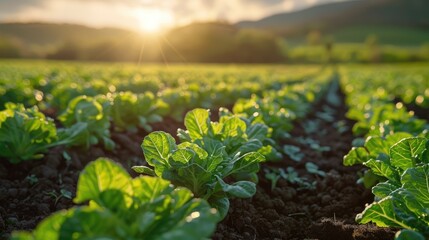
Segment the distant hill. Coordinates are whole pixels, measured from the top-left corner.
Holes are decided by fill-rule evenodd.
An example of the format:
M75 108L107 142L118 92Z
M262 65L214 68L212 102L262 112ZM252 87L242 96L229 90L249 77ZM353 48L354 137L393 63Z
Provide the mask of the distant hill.
M429 41L429 1L425 0L361 0L359 1L353 1L337 2L315 6L299 11L288 13L282 13L263 18L257 21L243 21L236 24L239 28L250 28L270 30L283 36L290 37L294 37L305 36L309 31L316 30L334 35L339 32L339 38L348 41L353 41L353 33L355 27L358 32L354 34L354 38L361 38L363 34L367 34L374 31L364 31L365 27L379 30L385 27L389 29L389 33L395 32L400 35L403 29L409 29L402 34L407 36L411 32L420 38L419 43ZM412 41L415 36L412 35L403 41Z
M40 23L0 23L0 37L6 37L22 45L30 45L31 47L40 49L43 51L47 49L51 49L56 48L67 42L73 41L76 42L85 42L85 44L100 43L98 42L109 41L116 39L120 36L127 38L138 35L137 33L126 30L114 28L104 28L98 29L80 25L68 24Z
M353 0L351 1L340 1L316 6L294 12L277 14L255 21L245 21L234 24L223 22L208 22L192 23L186 26L174 28L157 38L146 36L134 31L115 28L93 28L86 26L71 24L39 23L0 23L0 58L40 58L95 61L184 62L244 62L248 63L292 61L307 61L315 51L299 48L320 46L328 41L335 43L336 48L340 45L348 49L349 60L367 46L382 46L388 48L390 52L383 55L402 55L407 57L395 59L428 59L423 57L429 48L429 0ZM398 45L394 51L391 45ZM279 37L287 39L281 42Z

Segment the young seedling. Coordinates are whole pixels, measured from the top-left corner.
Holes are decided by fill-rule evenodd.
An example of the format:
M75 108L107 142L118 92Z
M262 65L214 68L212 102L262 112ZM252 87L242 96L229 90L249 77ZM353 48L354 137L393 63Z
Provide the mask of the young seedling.
M285 170L281 168L267 168L263 171L265 171L265 176L267 180L271 181L271 187L272 191L275 188L278 181L281 178L293 184L298 184L299 187L298 190L306 189L309 190L315 189L316 187L317 182L316 181L310 182L305 178L300 177L297 171L292 167L288 167L285 172Z
M290 145L284 145L283 148L284 153L288 156L293 160L297 162L301 161L304 157L305 156L304 153L302 153L300 148L296 146Z
M315 164L311 162L307 162L305 165L306 169L308 172L319 176L324 177L326 176L326 172L325 172L321 170L319 170L319 167Z
M32 174L30 175L29 175L25 178L27 182L28 181L30 184L30 185L34 185L38 183L39 180L36 175Z
M69 191L64 189L60 189L60 193L58 195L57 192L54 190L53 190L49 192L45 192L46 195L53 197L54 201L54 206L56 206L59 200L64 197L64 198L71 199L72 199L72 193Z

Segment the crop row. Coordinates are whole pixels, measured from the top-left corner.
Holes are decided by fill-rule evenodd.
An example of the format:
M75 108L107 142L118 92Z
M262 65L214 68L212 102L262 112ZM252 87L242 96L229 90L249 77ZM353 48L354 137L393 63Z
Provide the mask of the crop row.
M115 147L115 143L110 139L111 130L136 132L138 128L143 128L148 132L152 131L151 124L162 121L164 117L182 118L186 110L198 107L228 106L237 101L233 111L253 114L251 107L262 106L259 110L260 116L256 120L263 118L277 129L275 135L283 134L280 130L282 123L285 131L290 130L287 123L289 119L294 119L301 116L305 108L292 103L299 100L304 107L306 101L313 101L316 96L303 89L309 89L312 84L284 78L278 81L262 81L255 72L253 81L247 80L243 82L234 79L225 83L212 85L211 78L206 77L201 80L204 86L198 87L193 82L174 87L164 87L154 94L146 89L144 93L134 93L129 91L100 94L95 90L99 85L97 80L87 81L88 88L93 92L89 95L77 95L88 91L70 93L73 89L66 90L65 86L71 81L61 84L54 80L50 80L45 86L59 84L55 88L51 87L43 88L28 87L30 92L36 92L35 98L40 94L44 96L55 95L55 90L62 89L67 91L52 99L69 103L65 107L53 108L51 102L42 98L39 106L46 112L61 110L59 115L55 116L62 127L57 128L54 121L40 112L36 106L25 108L19 100L10 96L21 96L15 92L26 92L16 86L26 81L10 81L3 86L4 93L2 101L14 100L18 104L10 103L4 104L5 109L0 114L0 133L4 136L18 136L14 138L2 137L1 142L4 149L0 154L13 163L42 157L41 153L54 146L62 145L71 146L82 146L88 149L91 145L102 143L106 149L111 150ZM255 101L266 101L254 106ZM324 80L313 80L314 86L318 86L317 81ZM161 81L158 85L165 85L165 81ZM270 104L274 98L277 104ZM158 74L162 76L170 72ZM146 85L146 80L140 84ZM251 101L246 103L249 96ZM114 89L121 88L114 85Z
M55 146L62 145L89 148L92 144L103 143L106 149L113 149L115 144L110 138L111 130L136 132L140 128L151 133L151 124L169 116L184 122L186 129L177 129L179 143L168 133L156 131L146 136L141 146L147 163L132 168L145 175L133 179L118 165L107 159L99 159L89 164L80 175L74 203L88 205L61 211L45 219L32 233L20 232L14 234L14 239L74 239L104 237L123 239L200 239L211 236L216 225L228 212L230 198L247 198L255 195L259 163L266 161L278 161L291 152L278 144L288 137L295 120L305 117L311 110L313 104L325 96L332 106L338 106L340 100L332 92L340 86L346 96L346 102L349 108L347 117L356 121L352 131L356 137L351 150L344 158L344 165L362 164L370 168L361 174L360 181L374 192L375 200L355 219L361 223L374 222L378 227L401 227L395 239L424 239L429 237L429 188L429 124L406 109L408 104L414 104L423 109L428 107L429 73L419 68L410 67L403 72L381 67L376 71L350 67L341 69L338 75L324 70L305 79L304 73L286 77L254 69L241 73L238 79L234 73L214 68L207 72L190 75L176 68L172 71L155 69L143 74L136 74L135 69L119 68L103 72L104 67L94 66L90 69L79 69L80 65L68 67L57 65L60 70L28 68L28 75L12 70L4 71L0 86L3 101L11 101L0 114L0 155L13 163L43 157L42 153ZM198 107L215 109L220 106L228 106L232 109L220 108L218 121L212 121L209 111ZM43 114L53 109L55 113L56 122ZM403 81L407 81L407 90L403 89ZM66 86L75 82L69 92Z
M156 97L162 98L169 108L169 114L180 121L186 111L197 107L214 108L231 105L239 98L248 98L253 94L260 95L267 89L279 90L285 85L301 81L319 72L317 67L291 67L274 66L270 67L264 66L234 67L208 66L202 65L195 68L187 66L172 66L168 68L164 68L157 66L145 66L141 67L121 64L113 65L52 62L48 64L41 62L22 62L16 63L12 62L2 62L0 69L0 87L1 103L11 102L24 104L26 108L37 104L41 109L52 108L60 112L64 111L73 98L84 95L93 97L99 95L105 95L122 92L131 92L137 94L150 92Z
M356 216L356 221L362 224L372 222L381 227L395 227L403 229L396 233L395 239L402 240L406 239L423 240L429 238L429 189L427 184L429 180L429 124L424 120L416 118L412 111L408 111L402 102L395 103L393 99L400 98L408 104L412 103L428 108L429 77L427 72L423 75L407 75L406 79L398 81L393 78L406 76L392 71L359 71L348 71L343 72L343 84L347 97L346 101L350 109L346 115L350 118L357 121L352 129L356 136L364 136L354 141L354 146L344 158L344 165L349 166L363 163L368 169L363 174L360 180L366 187L371 188L374 195L374 202L366 206L363 212ZM404 84L408 84L407 90L403 90Z
M265 156L270 157L280 154L271 137L280 138L289 130L281 125L280 120L287 126L295 119L307 114L313 101L326 90L326 77L299 85L287 86L279 91L268 91L261 97L253 96L249 99L240 99L233 108L234 114L225 109L219 110L220 116L217 122L211 120L209 111L197 108L187 113L184 119L186 130L178 129L179 145L170 134L163 132L152 132L143 139L142 148L147 165L133 167L136 171L153 177L140 177L133 179L121 168L107 159L99 159L89 164L82 172L79 178L75 202L79 204L90 200L89 206L77 207L54 214L41 222L33 233L15 233L12 239L72 239L102 237L125 239L138 239L142 238L159 239L199 239L210 236L214 230L217 222L224 218L229 208L229 199L233 197L246 198L255 195L259 164L265 160Z

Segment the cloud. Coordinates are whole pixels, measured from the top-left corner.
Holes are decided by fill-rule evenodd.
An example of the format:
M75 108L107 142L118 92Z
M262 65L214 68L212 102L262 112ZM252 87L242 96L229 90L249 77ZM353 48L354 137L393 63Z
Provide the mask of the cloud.
M0 1L0 9L10 11L15 11L30 7L42 7L49 1L43 0L22 0L16 1L18 0L4 0Z
M111 26L131 28L138 28L135 23L143 17L137 14L143 14L152 10L160 12L171 17L176 25L181 25L189 23L193 21L202 21L225 20L232 22L243 20L255 20L276 13L299 9L319 3L331 2L336 0L185 0L187 1L179 0L0 0L0 21L45 21L62 22L83 24L100 27L107 26Z
M41 9L46 7L46 4L48 4L49 0L0 0L0 20L10 17L14 18L12 17L17 13L23 11L27 9L35 9L39 8Z

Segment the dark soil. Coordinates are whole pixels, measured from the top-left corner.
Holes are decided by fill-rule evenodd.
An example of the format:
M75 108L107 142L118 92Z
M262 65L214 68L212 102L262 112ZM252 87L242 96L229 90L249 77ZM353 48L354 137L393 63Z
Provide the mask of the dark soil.
M289 139L281 143L299 146L305 156L299 163L287 158L280 162L264 163L259 174L260 180L256 195L250 199L235 199L231 201L230 213L218 227L213 239L383 239L392 239L395 231L391 229L383 229L368 225L357 225L354 221L355 215L363 210L365 204L373 201L370 191L356 184L358 167L343 167L342 157L350 150L353 137L350 130L353 123L343 117L346 111L342 95L338 95L341 101L341 106L330 106L326 99L315 105L314 109L307 119L297 121ZM78 176L85 165L99 157L108 157L120 163L129 171L131 166L145 164L140 144L147 132L141 131L137 133L112 133L112 139L118 144L113 152L106 151L100 146L94 146L87 150L75 148L69 149L58 147L49 151L43 159L21 163L17 165L9 164L6 159L0 159L0 239L7 239L13 230L31 230L44 218L58 210L72 207ZM276 168L285 169L290 166L294 167L301 177L306 178L308 182L317 181L314 189L304 189L300 186L280 179L275 188L271 190L271 182L264 177L265 169ZM166 118L162 123L154 124L152 129L166 131L175 136L177 128L183 128L183 124ZM318 141L321 146L329 146L331 150L324 152L316 151L298 141L298 137L307 137ZM326 177L316 176L308 173L305 169L305 162L312 162L318 165L320 169L327 173ZM317 131L309 133L304 130L303 123L309 120L315 120L320 123ZM322 120L319 113L326 110L327 105L333 110L332 121ZM341 120L347 129L342 133L333 124ZM212 120L216 120L217 112L212 110ZM71 193L71 197L61 193L65 193Z
M343 156L351 149L351 143L354 138L351 132L353 123L344 117L347 109L344 103L344 97L337 89L336 93L342 103L338 106L332 105L325 99L316 104L311 114L305 119L296 122L290 138L282 143L300 147L305 156L300 162L293 161L287 157L280 162L270 163L264 163L259 174L259 182L256 195L250 199L236 199L232 200L229 214L218 226L214 239L313 239L327 240L338 239L344 240L383 239L392 239L396 230L387 228L380 228L370 225L357 225L354 220L356 214L362 212L366 203L373 202L373 197L370 191L362 186L357 184L359 167L345 167L342 163ZM318 181L314 189L301 189L303 187L280 178L275 188L271 190L271 182L265 178L264 170L273 167L280 168L294 167L300 177L307 178L309 182ZM311 138L318 141L321 146L328 146L331 150L323 152L319 152L300 142L297 137ZM307 172L305 165L306 161L317 164L319 168L327 173L326 177L316 176ZM309 120L316 121L320 124L316 131L309 133L304 130L303 123ZM323 120L320 113L326 112L328 107L332 110L332 119L327 118ZM333 124L339 121L343 122L345 128L341 131Z
M114 160L120 163L129 171L132 176L138 175L131 170L131 166L140 165L144 165L145 163L140 145L143 139L148 133L142 130L137 133L121 133L112 131L111 137L117 144L115 150L110 152L105 150L100 146L93 146L88 150L76 148L66 149L62 147L55 148L46 153L44 158L39 160L25 162L18 164L11 164L5 159L0 159L0 239L8 239L11 232L15 230L32 230L40 221L54 212L63 209L72 208L75 204L71 201L75 196L77 182L80 171L84 168L86 164L100 157L106 157ZM183 128L183 124L168 118L161 123L157 123L152 126L154 131L161 130L168 132L176 137L177 128ZM62 196L61 191L71 193L71 197Z

